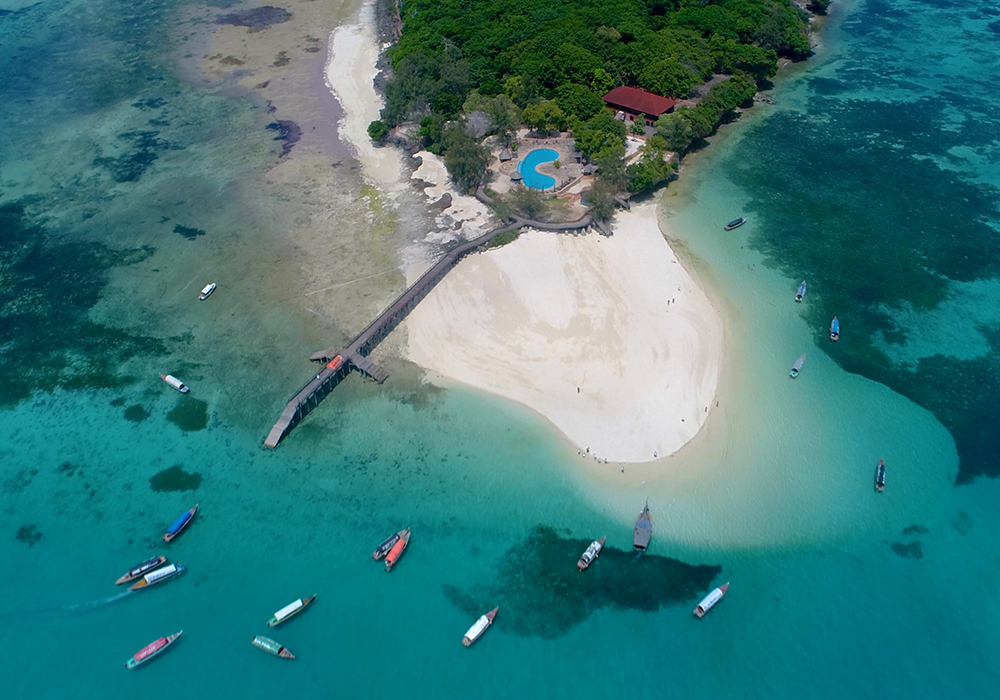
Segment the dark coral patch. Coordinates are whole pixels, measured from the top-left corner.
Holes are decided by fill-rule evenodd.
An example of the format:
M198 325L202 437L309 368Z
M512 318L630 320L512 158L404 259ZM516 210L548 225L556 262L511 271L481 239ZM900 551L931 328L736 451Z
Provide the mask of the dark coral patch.
M898 555L905 558L922 559L922 549L920 541L916 541L908 544L897 542L892 542L891 547L892 551Z
M907 527L902 530L903 535L920 534L926 534L930 531L925 527L919 524L915 524Z
M124 413L124 417L131 422L139 423L147 419L151 413L142 406L137 404L128 407Z
M288 154L296 143L300 140L302 133L301 129L294 121L288 120L278 120L267 125L266 129L278 132L274 140L284 142L281 154L282 157Z
M20 470L11 476L2 483L2 489L4 493L17 493L22 491L32 483L33 479L38 473L38 469L29 469L25 468Z
M18 541L25 542L31 547L41 539L42 533L38 530L36 525L32 524L20 526L15 536Z
M200 485L202 478L200 474L184 472L180 465L175 465L167 469L159 472L150 479L151 488L156 492L167 492L196 490Z
M690 565L675 559L647 554L639 558L632 552L606 547L596 562L582 575L576 567L577 560L591 540L560 538L552 527L539 526L524 540L509 550L502 559L497 575L491 583L464 591L451 586L444 586L445 595L472 618L499 604L504 614L496 619L498 625L519 635L551 638L564 634L595 610L605 607L653 612L663 606L694 600L709 590L711 582L723 571L720 566Z
M292 13L282 8L271 6L263 6L218 16L216 20L217 24L249 27L251 31L260 31L272 25L285 22L292 18Z
M166 417L185 432L199 431L207 427L208 422L207 403L187 396L180 396L175 407Z
M172 231L181 235L190 240L194 240L201 236L206 235L206 231L197 228L184 226L177 223Z

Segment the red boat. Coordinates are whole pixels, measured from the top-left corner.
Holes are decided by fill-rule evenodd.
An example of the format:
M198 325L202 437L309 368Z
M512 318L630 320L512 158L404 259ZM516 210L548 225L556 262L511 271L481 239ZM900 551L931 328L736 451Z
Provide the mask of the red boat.
M385 557L385 570L390 572L404 551L410 538L410 528L407 528L399 533L400 538Z
M180 637L183 632L183 629L177 633L166 637L162 637L148 645L133 655L125 664L126 669L132 669L159 654Z

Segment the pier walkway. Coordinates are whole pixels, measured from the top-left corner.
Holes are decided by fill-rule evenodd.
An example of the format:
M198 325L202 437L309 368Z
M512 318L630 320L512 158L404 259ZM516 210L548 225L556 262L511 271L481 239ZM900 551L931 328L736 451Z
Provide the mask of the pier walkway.
M511 222L453 248L425 273L343 349L321 351L313 354L310 360L326 362L326 366L295 393L286 405L279 419L269 433L264 443L264 447L273 448L300 422L354 369L380 383L388 377L386 370L368 359L368 355L448 273L462 258L486 245L500 234L525 227L554 231L574 231L588 228L594 223L589 215L577 221L557 224L549 224L516 217Z

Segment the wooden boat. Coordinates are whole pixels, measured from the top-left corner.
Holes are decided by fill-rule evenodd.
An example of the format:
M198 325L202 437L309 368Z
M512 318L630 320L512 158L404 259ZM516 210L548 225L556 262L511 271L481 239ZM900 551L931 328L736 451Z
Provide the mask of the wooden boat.
M884 492L885 484L885 467L884 460L880 459L876 469L875 482L875 488L878 493Z
M115 585L120 585L130 582L167 563L167 558L161 555L147 560L141 563L122 576L117 580Z
M128 588L132 591L143 590L160 583L183 573L185 569L181 564L170 564L145 575L137 582Z
M696 617L701 618L715 605L719 602L728 590L729 582L714 589L698 604L693 613Z
M149 660L159 654L180 637L183 632L183 629L177 633L166 637L162 637L148 645L133 655L125 664L126 669L132 669Z
M640 513L636 521L634 531L634 551L641 553L645 551L651 538L652 530L649 510L647 501L645 507Z
M798 375L804 363L806 355L802 354L795 362L789 374L790 378L796 378Z
M727 232L728 231L732 230L746 223L747 219L744 217L740 217L733 220L726 224L724 228Z
M170 386L180 392L185 394L189 392L189 388L185 384L175 377L171 375L166 375L160 374L160 377Z
M168 529L167 533L163 537L164 542L170 542L190 523L197 511L199 504L196 504L196 506L187 511L177 518L174 522Z
M258 635L254 637L252 643L260 649L268 653L281 658L294 659L295 657L292 653L276 641L266 637Z
M830 340L835 342L839 340L840 334L840 326L838 318L835 316L831 322L830 333Z
M267 623L269 627L274 627L299 613L315 600L316 596L315 594L310 597L305 599L299 599L281 609L274 614L269 622Z
M216 290L217 284L213 282L205 286L201 291L199 296L199 300L205 300Z
M467 647L471 646L490 626L498 611L498 606L480 617L467 632L463 638L462 644Z
M399 539L392 547L385 558L385 570L390 571L397 562L408 544L410 537L410 527L404 530L399 532Z
M589 567L589 566L598 556L603 547L606 540L606 535L598 540L592 542L583 554L577 564L578 568L582 571Z
M393 534L382 542L373 553L373 559L377 561L383 558L392 548L398 541L402 533L398 532Z
M807 286L804 280L799 286L797 292L795 300L797 302L801 302L805 295Z

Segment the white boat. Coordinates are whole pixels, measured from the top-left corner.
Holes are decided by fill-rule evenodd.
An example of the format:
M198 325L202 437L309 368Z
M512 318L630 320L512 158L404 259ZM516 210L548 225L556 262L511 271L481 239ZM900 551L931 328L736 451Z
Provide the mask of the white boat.
M694 615L701 619L708 611L722 599L728 589L729 582L711 591L698 605L694 611Z
M498 606L491 611L481 616L471 628L467 632L463 638L462 642L464 646L468 647L478 639L488 628L491 624L498 610Z
M201 291L199 296L199 300L205 300L216 290L217 284L213 282L205 286Z
M275 612L267 626L274 627L280 624L301 611L315 600L316 595L303 599L299 599L287 605L281 609Z
M603 537L599 540L596 540L591 543L578 562L577 566L582 571L589 567L593 560L597 558L603 547L607 537Z
M166 375L160 374L161 378L171 387L182 393L189 393L189 388L185 384L175 377L171 375Z
M136 583L129 587L129 590L141 590L162 582L172 577L183 573L185 569L182 565L176 564L170 564L145 575L145 576Z

